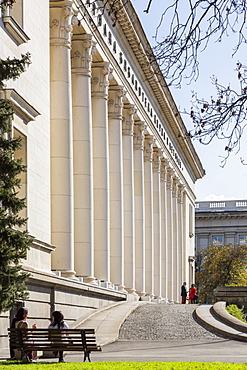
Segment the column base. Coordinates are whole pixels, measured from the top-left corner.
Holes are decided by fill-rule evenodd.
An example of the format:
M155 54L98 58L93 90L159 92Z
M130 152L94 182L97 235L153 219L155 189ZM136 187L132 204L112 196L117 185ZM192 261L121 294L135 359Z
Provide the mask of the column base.
M61 276L67 278L75 280L77 280L79 279L75 276L76 272L72 270L58 270L61 272Z
M141 292L137 291L138 296L141 297L145 296L146 294L146 292L142 291Z
M89 276L83 276L83 282L94 285L97 285L97 282L95 277Z
M128 293L127 290L126 290L124 285L116 285L118 289L119 292Z

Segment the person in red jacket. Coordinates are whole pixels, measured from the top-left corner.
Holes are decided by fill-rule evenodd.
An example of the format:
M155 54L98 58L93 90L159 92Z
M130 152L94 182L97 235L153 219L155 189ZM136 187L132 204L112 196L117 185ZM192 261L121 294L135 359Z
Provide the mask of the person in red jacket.
M189 291L189 303L193 304L195 303L196 289L195 284L191 284L191 287Z

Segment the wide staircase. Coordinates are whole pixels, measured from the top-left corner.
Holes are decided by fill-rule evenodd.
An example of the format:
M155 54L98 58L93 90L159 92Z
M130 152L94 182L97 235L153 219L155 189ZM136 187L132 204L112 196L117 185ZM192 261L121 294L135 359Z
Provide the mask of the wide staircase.
M195 339L215 339L219 337L204 328L198 323L195 321L193 312L198 305L188 305L190 304L183 305L179 304L175 305L167 304L147 304L138 307L128 316L120 328L119 339L122 340L172 340Z

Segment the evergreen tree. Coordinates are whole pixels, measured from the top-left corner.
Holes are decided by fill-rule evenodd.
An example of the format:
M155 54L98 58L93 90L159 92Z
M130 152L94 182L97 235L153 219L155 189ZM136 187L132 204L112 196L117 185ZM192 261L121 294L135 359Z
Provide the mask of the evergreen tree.
M26 299L28 295L26 290L25 281L29 275L22 268L21 259L25 259L27 255L27 251L30 247L32 240L27 231L22 231L20 228L25 226L27 220L19 215L19 212L26 207L25 199L21 199L17 196L21 185L20 174L27 169L22 163L22 159L15 159L14 154L21 146L21 138L12 138L12 122L14 110L11 101L4 99L0 99L0 312L6 311L12 308L15 302ZM21 59L11 58L13 59L0 60L0 98L3 94L4 82L10 79L16 79L25 69L30 63L30 54L21 55Z

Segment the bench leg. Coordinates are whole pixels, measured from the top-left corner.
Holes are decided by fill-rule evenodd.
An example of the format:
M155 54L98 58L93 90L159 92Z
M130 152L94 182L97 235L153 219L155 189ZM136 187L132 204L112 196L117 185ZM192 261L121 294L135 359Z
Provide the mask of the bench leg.
M90 355L90 351L84 351L84 363L88 357L88 361L91 362Z

